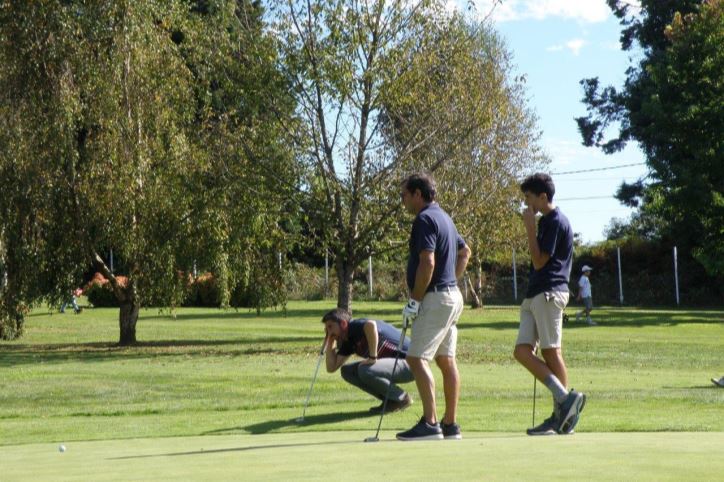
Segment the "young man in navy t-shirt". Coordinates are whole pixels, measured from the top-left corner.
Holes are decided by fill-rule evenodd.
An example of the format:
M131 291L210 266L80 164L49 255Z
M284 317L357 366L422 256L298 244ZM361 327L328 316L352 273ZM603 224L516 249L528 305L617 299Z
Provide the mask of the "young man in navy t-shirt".
M332 373L341 368L341 374L344 380L379 399L383 403L370 409L371 413L378 413L382 410L385 396L389 387L389 396L386 412L392 412L405 409L412 403L411 397L396 384L412 382L414 377L405 359L410 342L406 336L395 369L395 358L398 354L398 345L401 335L401 331L384 321L362 318L353 320L347 310L337 308L325 314L321 321L325 325L326 341L325 359L327 372ZM345 364L353 353L364 359L362 361Z
M521 306L519 331L513 356L552 392L554 400L554 413L540 425L526 430L529 435L567 434L572 432L584 407L586 396L581 393L567 390L568 381L566 368L562 353L562 315L569 298L568 285L571 270L573 249L573 234L569 221L553 203L555 188L550 175L537 173L526 178L521 186L527 208L522 213L531 260L528 290ZM536 344L540 344L543 360L536 355ZM536 232L536 215L539 211L542 215Z

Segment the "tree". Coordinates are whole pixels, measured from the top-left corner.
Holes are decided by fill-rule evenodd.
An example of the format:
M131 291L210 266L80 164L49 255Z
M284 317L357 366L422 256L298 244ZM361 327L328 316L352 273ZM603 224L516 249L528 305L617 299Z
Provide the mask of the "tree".
M368 256L402 248L410 223L403 216L399 199L400 183L407 173L423 170L433 172L441 187L441 203L458 210L458 220L482 200L477 196L490 187L488 205L495 208L505 205L501 217L512 213L512 178L525 161L519 155L531 153L526 144L536 136L526 136L515 149L505 141L505 127L512 127L510 134L530 128L529 114L516 105L518 87L509 83L505 52L486 28L465 25L459 17L449 15L440 1L405 2L336 0L297 2L289 1L280 9L276 29L282 38L283 54L302 122L295 143L307 174L302 190L308 220L322 245L327 245L334 254L339 285L338 306L350 308L354 272ZM471 236L473 222L492 219L493 215L470 217ZM466 183L459 174L474 174Z
M247 65L221 70L221 66L244 62L244 48L257 55L270 43L254 30L259 22L241 20L262 16L250 2L165 2L150 0L139 2L63 2L3 2L0 6L0 75L1 147L0 179L6 188L0 204L3 256L8 278L0 306L1 337L19 337L26 308L43 300L55 305L77 284L89 263L109 278L119 303L120 344L134 344L140 304L154 302L177 306L183 294L184 276L196 258L213 266L222 284L222 292L230 293L254 272L255 259L278 243L279 198L254 196L257 189L266 196L269 183L260 173L269 157L283 175L284 155L265 156L275 151L275 139L258 140L266 134L255 115L261 108L252 96L242 96L241 73L261 74L259 57L248 61ZM104 262L103 251L109 247L126 262L128 283L123 284ZM206 49L205 61L193 61L194 46ZM265 57L264 64L273 70L274 58ZM218 108L220 98L231 103L226 108ZM246 270L230 269L246 263Z
M607 153L617 152L630 140L638 141L644 151L650 172L648 182L621 186L618 198L627 203L641 202L641 218L652 216L644 224L661 226L661 235L670 239L681 247L690 249L698 261L713 275L724 275L724 163L724 113L721 108L724 103L724 86L721 81L724 70L724 18L722 1L641 1L641 17L629 17L627 2L608 0L609 4L625 27L621 37L624 49L632 49L636 40L643 50L643 58L638 65L629 69L627 81L621 91L610 86L600 91L597 77L583 80L584 98L589 114L577 120L585 145L601 147ZM604 142L606 128L619 122L618 135Z

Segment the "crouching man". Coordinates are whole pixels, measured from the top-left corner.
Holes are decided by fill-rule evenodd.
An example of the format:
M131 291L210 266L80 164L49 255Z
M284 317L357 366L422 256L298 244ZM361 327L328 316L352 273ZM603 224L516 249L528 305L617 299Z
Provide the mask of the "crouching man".
M353 319L348 311L338 308L325 314L321 321L325 325L326 339L325 361L327 370L330 374L341 368L341 374L344 380L377 398L382 403L371 408L369 412L378 413L382 410L385 396L389 386L389 396L386 413L402 410L413 404L408 393L396 384L410 382L415 379L405 358L409 345L409 338L405 338L394 373L395 358L397 354L401 331L384 321L363 318ZM345 364L353 353L364 359L361 361Z

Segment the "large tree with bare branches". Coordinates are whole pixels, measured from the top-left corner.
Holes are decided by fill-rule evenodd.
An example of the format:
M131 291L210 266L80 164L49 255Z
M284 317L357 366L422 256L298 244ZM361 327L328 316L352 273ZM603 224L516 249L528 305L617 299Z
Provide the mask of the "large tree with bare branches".
M275 28L283 49L282 54L302 124L295 134L295 147L307 173L301 195L317 243L333 251L339 287L337 306L350 308L355 270L371 255L394 249L403 249L409 221L404 219L399 200L400 182L407 173L420 170L433 172L441 187L439 199L478 247L478 256L510 235L517 196L516 177L543 159L536 146L535 121L526 108L520 79L513 78L505 48L483 21L450 15L441 1L290 0L275 10Z

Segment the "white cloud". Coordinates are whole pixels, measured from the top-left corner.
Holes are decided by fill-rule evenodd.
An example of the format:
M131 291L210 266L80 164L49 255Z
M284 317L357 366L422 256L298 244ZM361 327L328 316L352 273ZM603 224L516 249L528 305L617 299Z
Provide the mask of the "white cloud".
M496 4L493 16L496 22L514 21L527 19L542 20L552 17L557 17L591 23L604 22L612 13L604 0L503 0L499 2L495 0L474 0L476 8L481 16L487 15ZM464 7L466 0L456 0L457 4ZM448 7L454 0L447 0Z
M569 41L564 45L574 54L572 55L578 56L582 48L586 43L584 40L580 39L573 39Z
M547 47L546 51L552 52L556 52L561 51L564 49L569 49L575 56L579 56L581 49L588 43L582 39L573 39L563 44L558 44Z

